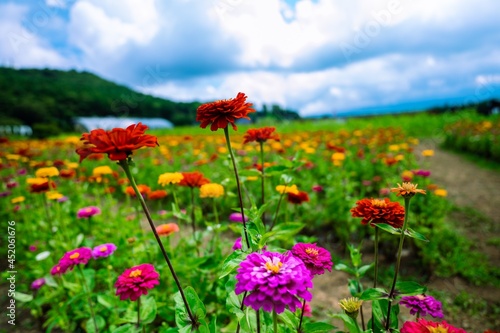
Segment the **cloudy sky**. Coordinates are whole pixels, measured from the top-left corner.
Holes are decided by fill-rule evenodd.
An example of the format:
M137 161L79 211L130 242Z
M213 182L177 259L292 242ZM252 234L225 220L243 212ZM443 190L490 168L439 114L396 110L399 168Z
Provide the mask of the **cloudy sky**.
M298 111L301 115L338 114L352 110L398 109L402 110L443 104L448 102L463 103L500 96L500 1L496 0L349 0L69 0L0 0L0 65L18 68L49 68L85 70L140 91L178 101L209 101L234 97L241 90L258 106L274 103Z

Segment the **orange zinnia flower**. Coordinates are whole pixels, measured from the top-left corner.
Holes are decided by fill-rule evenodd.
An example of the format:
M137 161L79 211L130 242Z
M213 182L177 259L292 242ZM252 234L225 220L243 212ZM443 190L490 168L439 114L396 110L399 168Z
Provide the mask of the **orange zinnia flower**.
M417 189L418 184L414 184L409 182L404 182L401 186L398 182L398 187L396 188L391 188L391 192L396 192L397 197L398 196L400 195L404 197L411 197L415 195L417 193L426 194L425 190L419 189Z
M265 127L261 128L255 129L250 129L245 133L244 138L244 144L252 142L265 142L268 140L272 139L276 141L280 141L279 135L275 133L273 134L274 130L275 132L275 127Z
M179 228L177 224L175 223L168 223L166 224L162 224L156 227L156 232L157 230L158 235L163 236L167 236L175 232L179 232Z
M111 160L118 161L127 159L131 155L134 150L144 147L153 147L158 145L157 138L151 135L145 135L144 132L148 127L139 122L140 123L131 125L125 129L119 128L115 128L109 131L101 129L92 130L90 133L84 133L81 139L84 143L86 145L75 150L80 156L80 162L88 156L92 154L102 153L106 153Z
M143 197L147 195L151 192L151 190L149 186L140 184L141 185L137 185L137 187L140 193ZM135 197L135 192L132 186L127 186L125 189L125 193L130 196Z
M405 212L403 207L397 202L391 202L387 197L383 200L379 199L364 199L360 200L356 203L356 207L352 208L351 211L353 217L361 217L363 218L361 222L364 225L370 223L371 227L378 223L385 223L397 228L401 228L403 225Z
M220 128L223 129L227 128L228 124L230 123L235 131L237 127L234 120L242 118L249 119L248 114L256 111L252 107L252 103L246 103L247 96L243 93L239 92L235 99L221 100L200 105L197 110L196 122L197 121L201 122L200 127L205 129L210 123L211 125L210 130L215 131Z
M193 188L196 187L201 187L202 185L210 183L210 181L204 177L202 173L196 171L194 172L182 172L183 178L178 184L181 186L185 186Z
M167 192L164 190L156 190L149 193L148 194L148 199L153 200L158 200L163 198L167 196Z

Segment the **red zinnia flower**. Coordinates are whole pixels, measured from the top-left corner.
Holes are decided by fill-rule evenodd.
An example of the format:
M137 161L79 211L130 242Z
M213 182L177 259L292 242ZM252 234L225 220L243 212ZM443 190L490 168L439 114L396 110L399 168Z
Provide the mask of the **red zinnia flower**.
M202 185L210 183L210 181L204 177L202 173L196 171L194 172L182 172L183 178L178 184L181 186L185 186L193 188L196 187L201 187Z
M352 208L351 211L353 217L363 217L362 224L369 224L372 226L377 223L386 223L396 228L401 228L403 225L405 211L403 206L402 206L397 202L391 202L387 197L383 200L379 199L364 199L360 200L356 203L356 207Z
M273 134L274 130L275 132L275 127L265 127L261 128L255 129L250 129L245 133L244 138L244 144L251 142L258 142L260 143L272 139L276 141L280 141L279 135L275 133Z
M162 224L156 227L156 232L157 230L158 235L163 236L168 236L171 234L180 230L177 224L175 223L165 223L167 224Z
M146 185L140 184L136 186L143 197L149 194L151 191L150 187ZM125 189L125 193L130 196L133 197L136 195L133 187L131 186L127 186Z
M248 113L255 112L251 103L246 103L247 96L243 93L239 92L235 99L221 100L204 104L198 107L197 112L196 121L201 122L200 127L205 129L210 123L211 125L210 130L215 131L220 128L223 129L227 128L227 127L230 122L234 130L238 130L234 120L242 118L249 119Z
M167 196L167 192L164 190L154 190L156 191L151 191L151 192L147 194L148 199L153 200L158 200L163 198Z
M126 129L119 128L115 128L109 131L101 129L92 130L90 133L83 133L81 140L84 142L85 146L77 149L76 151L80 156L80 162L88 156L92 154L101 153L106 153L111 160L118 161L127 159L131 155L134 150L144 147L153 147L158 145L157 138L151 135L145 135L144 132L148 127L139 122L138 124L129 125Z
M307 193L307 192L300 191L296 194L292 193L293 192L289 192L287 198L288 202L295 204L302 204L303 202L307 202L309 201L309 197Z
M452 326L445 321L439 322L441 323L436 322L428 321L424 319L420 319L416 322L410 321L405 322L402 327L400 331L402 333L423 333L436 332L459 333L465 333L467 332L463 329Z
M159 284L159 274L155 270L153 265L149 264L142 264L125 270L118 278L117 282L115 283L116 291L116 295L120 295L120 300L124 300L129 298L133 301L137 300L141 295L145 295L148 293L148 289L152 289L154 286Z

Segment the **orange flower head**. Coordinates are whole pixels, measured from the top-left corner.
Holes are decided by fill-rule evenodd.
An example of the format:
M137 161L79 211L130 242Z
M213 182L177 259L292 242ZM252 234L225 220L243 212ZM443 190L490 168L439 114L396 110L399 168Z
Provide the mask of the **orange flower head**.
M181 186L185 186L193 188L196 187L200 187L203 185L210 183L210 181L204 177L202 173L196 171L194 172L184 172L182 173L183 177L181 181L178 184Z
M156 191L152 191L147 194L148 199L153 200L159 200L166 197L168 195L166 191L164 190L154 190Z
M80 156L80 162L90 155L95 154L106 153L111 160L116 161L126 160L132 153L133 151L143 147L154 147L158 145L157 138L151 135L145 135L144 132L148 127L139 122L138 124L129 125L126 129L119 128L115 128L109 131L101 129L92 130L90 133L84 133L80 140L84 142L84 146L76 149L76 153Z
M156 232L157 230L158 235L163 236L168 236L173 233L179 231L179 228L177 224L175 223L168 223L166 224L162 224L156 227Z
M136 186L143 197L147 196L151 191L150 187L146 185L140 184ZM125 189L125 193L130 196L133 197L136 195L134 190L132 186L127 186Z
M200 127L205 128L211 123L210 130L215 131L227 128L228 124L230 123L235 131L237 128L235 121L242 118L249 119L248 114L256 111L252 107L252 103L247 103L246 100L247 96L243 93L239 92L235 99L221 100L200 105L197 110L196 121L201 122Z
M372 227L378 223L385 223L397 228L401 228L403 225L405 212L403 207L397 202L392 202L387 198L383 199L364 199L360 200L356 203L356 207L352 208L351 211L353 217L363 217L361 222L364 226L369 223Z
M275 133L272 133L275 131L275 127L264 127L262 128L254 129L250 129L245 133L244 138L244 144L252 142L257 142L261 143L271 139L276 141L280 141L279 135Z
M398 187L396 188L391 188L391 192L396 192L397 197L398 196L400 195L404 197L413 197L416 193L426 194L425 190L419 189L417 189L418 184L414 184L409 182L404 182L401 186L398 182Z

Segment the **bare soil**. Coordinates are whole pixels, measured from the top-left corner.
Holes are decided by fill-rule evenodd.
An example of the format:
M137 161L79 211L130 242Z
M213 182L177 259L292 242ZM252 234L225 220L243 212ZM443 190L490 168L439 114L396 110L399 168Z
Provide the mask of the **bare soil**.
M477 244L477 249L489 258L489 262L495 267L500 267L500 250L498 245L500 237L500 172L484 169L456 154L439 148L437 142L429 140L421 143L415 150L415 156L420 159L422 150L430 149L434 150L434 156L418 162L431 172L431 178L434 183L447 190L449 200L456 206L462 208L449 213L448 222ZM432 276L426 284L429 290L442 292L442 302L446 321L454 326L463 328L469 332L483 332L488 329L493 330L500 330L500 289L492 286L476 286L471 284L459 277L443 278ZM342 272L334 272L316 277L312 307L324 315L330 313L337 313L341 311L337 301L350 295L347 286L348 275ZM414 319L405 309L401 309L401 317L402 321ZM370 310L369 306L364 306L365 323L370 316ZM336 325L339 329L343 329L343 323L336 321ZM369 287L372 282L366 281L365 286ZM370 258L370 253L363 257Z

